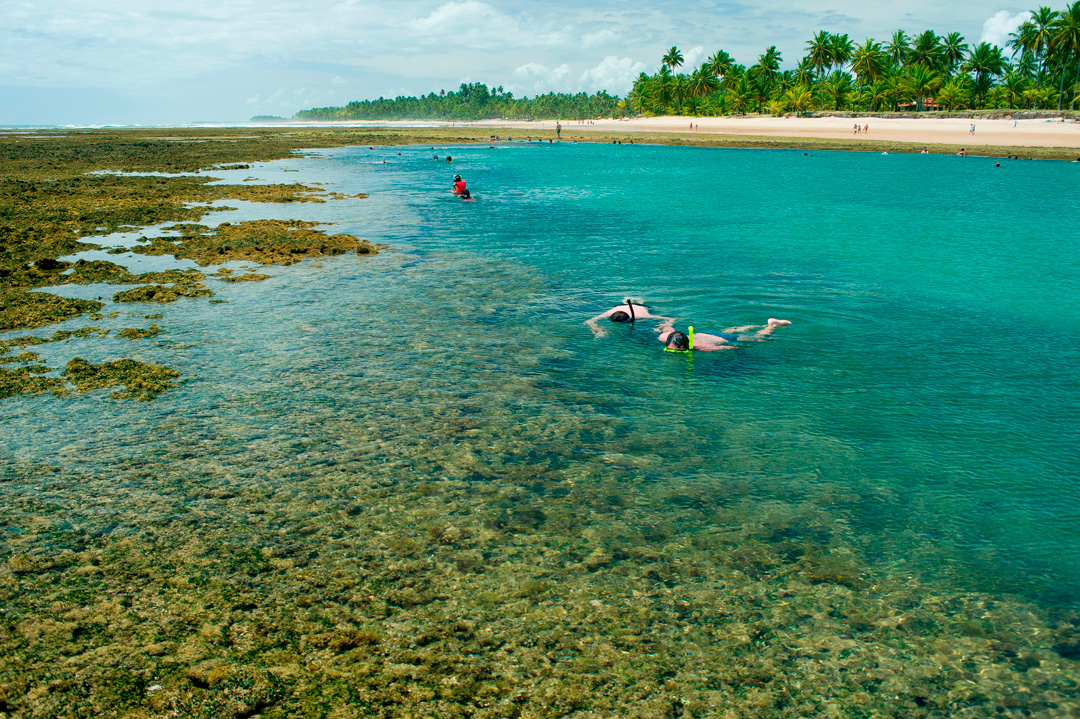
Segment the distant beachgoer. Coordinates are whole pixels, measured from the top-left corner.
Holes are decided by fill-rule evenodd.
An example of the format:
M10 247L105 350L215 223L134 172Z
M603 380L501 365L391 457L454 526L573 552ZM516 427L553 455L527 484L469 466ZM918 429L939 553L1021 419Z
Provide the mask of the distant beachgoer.
M693 347L690 346L690 338L687 334L675 331L672 323L665 323L660 329L659 341L665 344L665 349L683 352L691 350L712 351L735 349L737 342L764 341L778 328L792 324L789 320L769 318L765 325L746 325L719 331L693 332ZM753 334L745 334L755 328L762 328Z
M449 163L453 162L452 161L452 156L448 155L446 158L446 162Z
M469 190L464 188L460 194L462 201L470 201L473 199Z
M975 133L975 123L971 123L970 127L969 134L974 135Z
M627 298L624 303L608 310L584 322L597 338L604 337L607 333L598 325L598 320L607 318L614 322L621 323L644 319L656 319L667 323L674 322L673 318L656 315L649 312L648 308L642 304L641 298Z
M859 124L855 123L854 128L853 134L858 134L860 130Z
M455 195L459 195L467 191L466 188L467 183L463 180L461 174L454 175L453 192Z
M557 138L561 140L561 133L562 129L561 124L557 122L556 127Z
M433 158L436 162L437 161L439 160L439 156L437 154L433 156Z
M959 152L955 154L958 156L964 157L967 155L966 150L965 148L961 148Z
M921 152L921 154L929 154L927 146L926 148L925 146Z
M1015 129L1017 126L1017 119L1014 115L1013 120L1013 125Z

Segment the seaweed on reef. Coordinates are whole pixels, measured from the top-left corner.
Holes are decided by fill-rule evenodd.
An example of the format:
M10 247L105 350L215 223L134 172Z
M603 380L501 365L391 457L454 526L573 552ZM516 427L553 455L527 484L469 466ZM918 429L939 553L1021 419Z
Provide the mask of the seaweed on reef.
M221 281L231 283L243 282L262 281L270 278L271 276L263 273L253 272L247 272L237 275L232 270L223 267L213 276Z
M11 369L0 367L0 398L6 398L21 395L37 395L49 393L62 393L66 383L58 378L41 376L42 373L49 371L49 367L17 367Z
M203 266L236 260L252 261L264 264L288 265L305 258L354 252L358 254L371 254L377 252L377 248L369 242L344 234L328 235L312 228L320 223L294 220L256 220L234 224L225 222L213 229L204 226L187 224L173 226L167 229L180 232L180 237L152 238L150 244L133 248L133 252L150 255L172 255L181 259L191 259Z
M133 398L145 401L152 399L165 390L175 386L174 380L180 376L179 372L163 366L127 359L116 360L95 365L82 358L77 357L69 361L61 376L73 383L79 392L86 392L123 385L124 390L111 393L113 398Z
M119 302L151 302L166 303L175 301L182 297L196 298L213 295L212 291L200 284L190 284L178 283L170 286L160 285L146 285L115 293L112 301Z
M95 312L104 307L103 303L96 301L61 297L43 292L27 292L17 289L0 287L0 332L16 329L31 329L61 322L77 317L89 312Z
M143 338L153 337L161 333L161 328L155 324L146 329L136 328L125 328L117 331L115 335L131 340Z

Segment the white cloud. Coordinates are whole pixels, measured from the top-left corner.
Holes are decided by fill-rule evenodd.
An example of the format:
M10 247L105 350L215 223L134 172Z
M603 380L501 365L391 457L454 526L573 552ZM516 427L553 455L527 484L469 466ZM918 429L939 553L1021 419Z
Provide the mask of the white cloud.
M549 92L564 92L568 91L567 79L572 71L566 63L554 68L538 63L529 63L514 69L512 76L513 80L506 88L518 94L530 95L543 94Z
M636 62L629 57L619 58L613 55L605 57L603 61L596 66L582 73L579 83L582 90L591 93L606 89L610 94L625 95L631 88L634 80L639 74L648 68L644 62Z
M684 61L683 66L678 70L688 72L696 67L706 56L706 52L704 46L695 46L683 53L684 57Z
M1029 19L1031 15L1030 11L1025 11L1012 15L1006 9L998 12L984 22L982 34L980 41L997 45L1004 48L1008 45L1010 34L1016 31L1022 23Z
M582 38L582 45L587 48L596 47L609 44L617 39L617 34L609 28L605 28L596 32L585 34Z

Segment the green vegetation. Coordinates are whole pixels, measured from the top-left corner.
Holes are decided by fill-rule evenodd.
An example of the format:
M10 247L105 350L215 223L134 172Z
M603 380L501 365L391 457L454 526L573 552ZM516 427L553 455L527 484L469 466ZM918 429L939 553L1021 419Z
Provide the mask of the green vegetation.
M857 46L847 35L818 31L806 44L806 53L792 70L781 71L782 56L775 46L767 47L750 68L736 63L728 53L720 49L689 74L677 72L685 59L675 46L666 53L656 74L640 74L627 98L630 111L642 114L724 115L763 111L771 114L802 113L814 110L903 111L978 109L1071 110L1080 102L1080 2L1073 3L1060 12L1043 6L1011 36L1011 60L1000 47L984 42L970 47L958 32L940 36L930 29L912 37L899 29L885 43L869 38Z
M605 117L621 114L620 100L604 91L591 95L582 92L576 94L550 93L529 98L514 99L512 93L503 91L503 87L496 87L493 92L483 83L463 84L457 92L444 90L421 97L399 97L392 99L379 98L375 100L354 101L343 107L317 108L296 113L295 119L321 121L354 120L436 119L462 121L489 119L538 119L555 117L573 119Z
M65 261L58 258L91 248L79 239L168 222L193 223L214 210L209 203L226 198L263 202L322 202L345 198L340 194L302 185L214 185L215 177L198 174L200 170L246 169L249 163L286 158L296 149L385 142L381 133L276 132L230 130L198 131L170 129L122 131L43 131L33 136L0 132L0 332L44 327L104 309L104 301L61 297L40 290L63 284L127 284L141 285L114 294L113 302L167 302L183 297L206 297L213 293L201 283L206 275L194 270L134 274L112 262ZM371 244L350 236L330 235L312 228L316 223L257 222L223 226L212 232L199 225L181 224L181 240L153 238L144 253L191 256L204 265L235 259L288 264L305 257L349 251L365 254L377 251ZM126 359L95 365L74 357L58 378L32 351L9 357L10 349L76 337L103 336L108 332L84 328L55 333L52 339L21 337L0 342L0 398L21 394L68 393L122 385L125 389L113 396L149 399L171 386L175 370ZM131 340L153 336L161 330L157 327L121 329L117 334ZM148 172L195 174L158 176L122 174ZM243 281L261 279L263 275L247 274Z

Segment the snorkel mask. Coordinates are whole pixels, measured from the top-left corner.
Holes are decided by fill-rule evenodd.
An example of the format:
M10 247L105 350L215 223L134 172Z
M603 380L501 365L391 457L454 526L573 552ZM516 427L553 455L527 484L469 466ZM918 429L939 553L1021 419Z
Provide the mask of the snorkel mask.
M688 326L688 345L687 349L674 349L667 347L664 348L664 352L681 353L691 354L693 347L693 343L694 331L693 326Z

